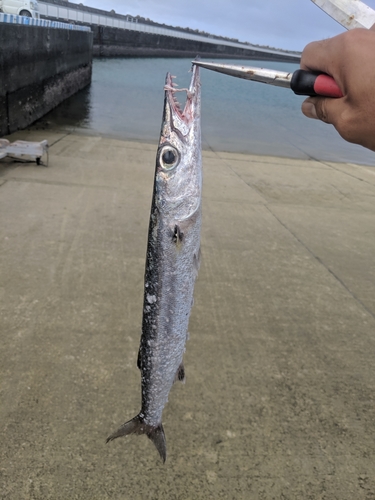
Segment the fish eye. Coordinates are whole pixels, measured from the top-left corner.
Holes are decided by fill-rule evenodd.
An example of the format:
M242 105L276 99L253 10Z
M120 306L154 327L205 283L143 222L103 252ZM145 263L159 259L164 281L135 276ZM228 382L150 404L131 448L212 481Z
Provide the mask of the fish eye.
M177 150L171 146L164 146L161 150L159 158L160 158L160 165L166 170L170 170L177 166L179 162L179 155Z

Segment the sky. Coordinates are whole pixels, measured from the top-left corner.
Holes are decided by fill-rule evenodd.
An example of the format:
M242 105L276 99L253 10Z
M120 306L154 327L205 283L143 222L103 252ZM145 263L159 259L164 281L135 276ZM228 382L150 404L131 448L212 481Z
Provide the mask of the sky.
M332 37L345 30L309 0L125 0L108 0L104 2L99 0L79 0L85 5L110 11L112 9L121 14L139 15L157 22L177 26L201 30L213 34L234 38L251 43L284 49L302 51L305 45L311 41ZM367 5L375 9L375 0L366 0Z

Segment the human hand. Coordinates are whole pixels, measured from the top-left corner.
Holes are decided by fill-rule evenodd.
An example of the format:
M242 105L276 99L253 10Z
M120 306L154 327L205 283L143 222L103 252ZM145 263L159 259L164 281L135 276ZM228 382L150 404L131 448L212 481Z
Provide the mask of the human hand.
M326 73L332 76L343 92L343 98L310 97L302 103L302 111L308 118L316 118L333 125L344 139L350 142L357 143L375 152L375 24L370 30L362 29L354 29L329 39L308 44L303 51L301 61L301 69L319 71Z

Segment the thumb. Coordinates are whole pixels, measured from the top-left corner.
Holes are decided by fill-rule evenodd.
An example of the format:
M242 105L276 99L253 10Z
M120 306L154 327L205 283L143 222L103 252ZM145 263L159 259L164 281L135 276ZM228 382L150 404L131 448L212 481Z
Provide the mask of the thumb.
M369 28L369 30L374 31L375 31L375 24L373 25Z
M337 99L321 97L310 97L303 102L301 109L303 114L309 118L318 119L326 123L334 125L337 121L340 114L340 110L338 104Z

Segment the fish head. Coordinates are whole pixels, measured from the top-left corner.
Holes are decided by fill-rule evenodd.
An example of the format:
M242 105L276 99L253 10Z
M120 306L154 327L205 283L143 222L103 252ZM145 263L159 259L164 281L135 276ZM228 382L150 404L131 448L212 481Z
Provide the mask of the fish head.
M172 76L168 73L166 77L163 119L156 162L156 174L155 178L156 194L156 203L160 211L167 212L176 219L185 219L195 212L200 204L202 183L201 138L200 118L201 104L199 70L198 66L193 65L191 82L188 89L177 89L173 82ZM179 91L186 91L187 96L184 108L180 107L175 94Z

